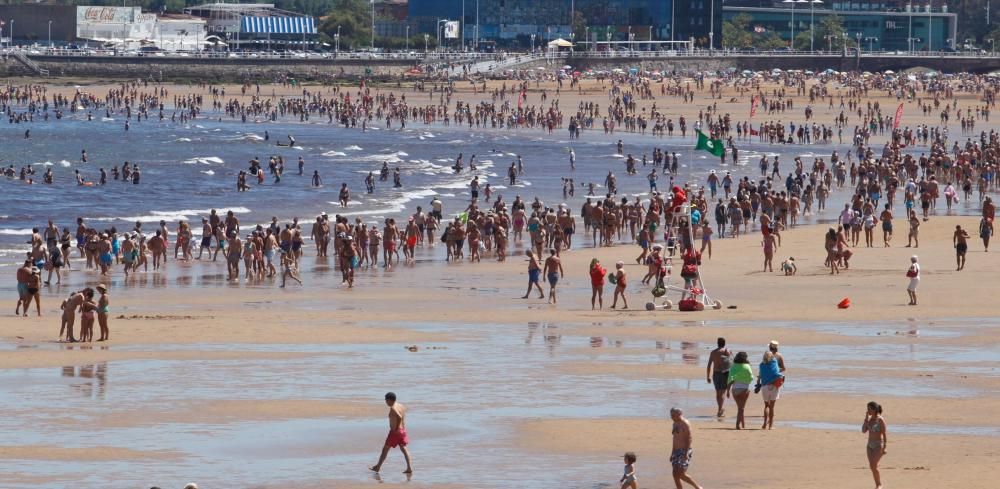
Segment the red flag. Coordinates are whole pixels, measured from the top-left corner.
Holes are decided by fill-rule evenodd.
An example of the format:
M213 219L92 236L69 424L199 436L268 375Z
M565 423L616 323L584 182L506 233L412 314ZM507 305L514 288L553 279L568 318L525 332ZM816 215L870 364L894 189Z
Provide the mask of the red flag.
M752 104L750 112L750 119L752 119L756 113L760 100L759 96L754 96L752 100Z
M901 103L896 110L894 122L893 129L898 129L902 118L904 104L902 103Z

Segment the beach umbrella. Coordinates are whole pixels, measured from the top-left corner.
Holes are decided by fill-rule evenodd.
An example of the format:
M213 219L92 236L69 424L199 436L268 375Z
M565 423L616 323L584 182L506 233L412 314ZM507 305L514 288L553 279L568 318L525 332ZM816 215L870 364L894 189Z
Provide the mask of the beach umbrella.
M569 65L565 65L561 68L564 70L569 70L573 68Z
M889 75L894 75L895 73L894 71L890 70L886 70L885 69L884 74Z

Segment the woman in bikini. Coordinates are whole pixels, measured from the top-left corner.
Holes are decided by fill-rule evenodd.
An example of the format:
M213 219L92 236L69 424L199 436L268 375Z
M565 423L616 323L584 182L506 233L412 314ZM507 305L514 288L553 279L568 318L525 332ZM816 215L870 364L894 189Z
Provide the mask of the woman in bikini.
M887 439L886 426L885 420L882 417L882 407L877 403L873 401L868 403L864 422L862 426L862 433L868 433L867 454L870 468L876 485L876 489L881 489L882 485L880 477L879 466L880 459L886 454Z
M100 329L100 337L98 341L105 341L109 340L109 330L108 321L110 309L109 307L110 302L106 286L103 284L99 284L95 289L101 294L97 304L97 318Z
M94 296L94 292L91 288L84 289L84 301L81 305L81 323L80 342L87 342L92 341L93 327L97 305L93 300Z

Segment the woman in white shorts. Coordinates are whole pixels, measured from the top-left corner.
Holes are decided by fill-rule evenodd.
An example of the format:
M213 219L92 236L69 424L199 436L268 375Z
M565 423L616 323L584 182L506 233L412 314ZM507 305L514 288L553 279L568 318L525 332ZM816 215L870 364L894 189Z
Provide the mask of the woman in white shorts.
M907 289L910 301L909 305L917 305L917 299L916 290L920 282L920 268L917 255L913 255L911 258L911 264L906 274L906 275L910 280Z
M784 379L780 372L777 359L771 351L764 352L763 360L759 366L758 379L762 387L761 392L764 403L764 418L762 429L772 429L773 425L775 406L776 402L779 398L780 387L783 383Z

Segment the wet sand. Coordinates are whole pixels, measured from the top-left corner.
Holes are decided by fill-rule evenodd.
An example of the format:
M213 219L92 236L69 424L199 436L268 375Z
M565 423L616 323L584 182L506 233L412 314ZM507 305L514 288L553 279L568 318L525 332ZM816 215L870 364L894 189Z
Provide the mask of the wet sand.
M277 290L269 283L233 287L222 282L223 264L169 264L164 272L143 274L131 283L74 270L64 286L43 293L43 318L0 317L0 404L6 408L0 428L10 434L0 448L0 479L9 487L93 487L114 480L134 486L180 487L191 479L206 487L463 487L616 487L623 451L636 451L641 488L670 486L668 407L682 405L694 422L695 452L692 474L707 487L866 487L871 484L860 427L865 402L875 399L885 406L891 444L882 469L887 488L988 487L983 474L996 458L999 423L987 415L1000 407L1000 334L995 326L991 279L1000 273L1000 262L972 239L967 269L956 273L950 235L956 223L975 231L978 217L935 217L922 225L920 249L904 249L905 227L899 219L893 248L856 249L850 270L831 277L823 266L823 224L785 230L774 263L794 255L800 271L794 278L761 271L760 235L714 240L714 253L701 269L709 294L736 308L690 313L643 310L650 288L637 285L646 269L634 264L637 247L586 248L564 253L558 307L534 298L522 301L527 276L522 246L517 244L506 263L422 263L388 272L361 272L355 290L341 289L328 266L307 255L304 264L306 287ZM731 349L748 351L755 366L769 339L781 340L790 375L778 406L774 431L733 432L735 404L724 421L715 420L712 387L703 380L705 363L718 335L728 337ZM71 346L57 343L59 302L71 289L108 281L112 296L112 342ZM398 451L391 453L382 482L367 473L386 434L381 395L395 390L409 407L416 475L407 483ZM622 259L630 276L629 311L591 311L587 263L595 256L607 267ZM702 92L693 104L681 105L674 96L638 101L640 108L663 107L692 121L710 101ZM905 271L912 253L919 253L922 272L919 307L907 306ZM608 98L597 82L586 81L584 94L565 91L559 96L564 112L584 100L606 105ZM749 99L724 90L719 110L741 121L749 110ZM903 125L938 122L908 103ZM800 120L807 101L799 97L793 111L754 120ZM489 97L458 82L456 99L475 102ZM262 94L296 96L302 88L262 86ZM760 398L750 397L747 426L759 424ZM838 110L816 103L817 123L829 123ZM893 97L871 92L886 112L898 104ZM816 145L808 148L823 157L846 146ZM822 219L836 219L839 199L833 198ZM203 93L195 87L169 86L170 94ZM102 97L112 83L83 88ZM528 104L540 104L540 92L532 83ZM974 94L960 94L962 107L976 103ZM836 309L842 297L851 297L852 308ZM74 86L51 88L72 95ZM430 99L418 93L413 106ZM240 90L229 85L226 99ZM605 288L606 308L613 289Z
M53 342L59 326L57 305L46 295L43 319L2 317L3 351L0 371L9 428L19 427L0 453L0 476L23 488L47 472L83 484L94 480L71 465L53 465L56 460L73 459L119 475L138 457L147 471L131 471L124 481L180 485L188 479L220 486L260 484L257 475L274 472L275 482L322 486L331 474L339 487L367 487L377 482L364 470L377 454L385 429L381 393L394 389L409 406L417 485L440 488L459 479L465 487L542 487L558 480L568 487L592 487L616 480L623 451L637 451L641 484L655 487L669 483L667 408L682 404L695 423L694 475L708 487L831 487L838 483L869 484L860 425L864 402L874 398L885 406L891 434L884 478L895 487L987 486L977 474L991 463L1000 425L984 415L1000 406L997 358L999 335L990 318L990 288L973 286L1000 272L1000 263L973 241L967 270L955 273L949 235L956 222L972 228L975 217L936 217L922 226L920 306L906 306L904 269L913 250L900 247L857 249L850 270L832 277L822 267L822 224L786 230L777 256L794 255L800 267L797 277L761 272L757 236L718 240L703 269L710 294L737 308L691 313L640 310L651 295L637 283L645 268L631 265L630 311L590 311L586 265L594 255L606 264L638 254L632 245L565 252L559 306L520 297L527 278L522 255L503 263L421 265L360 276L358 288L339 291L328 276L306 277L308 287L279 290L264 286L226 287L169 286L160 288L126 286L111 280L114 308L111 343L70 346ZM711 388L703 379L706 357L717 336L727 336L733 350L748 350L755 365L768 340L779 339L790 369L773 432L732 432L735 404L724 421L715 421ZM389 484L402 483L400 455L391 454L384 478ZM759 422L760 399L753 397L748 405L750 428ZM69 282L93 284L94 274L74 271ZM194 264L182 270L193 275L222 265ZM330 460L327 477L307 467ZM835 306L842 296L852 297L852 308L840 311ZM235 477L231 471L249 463L255 467ZM173 261L162 275L180 273Z

